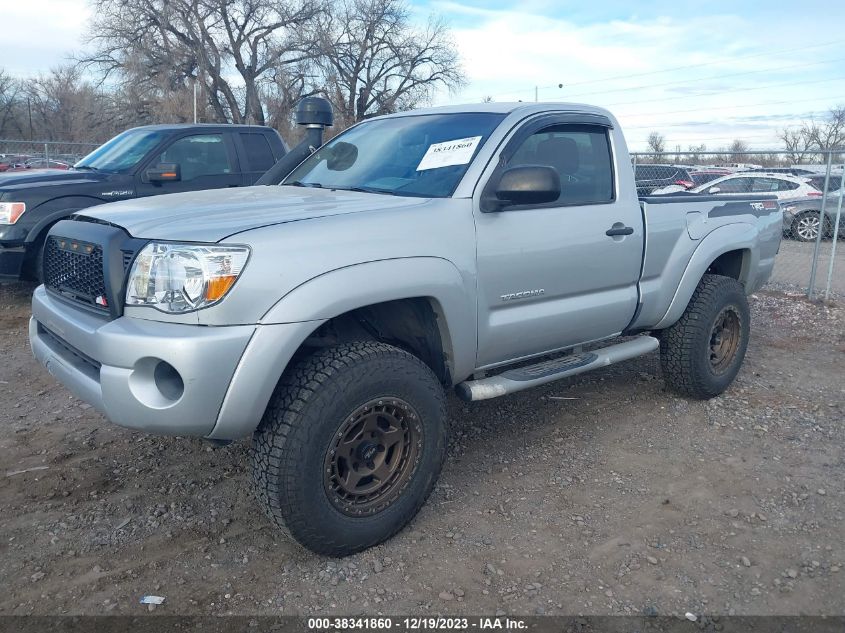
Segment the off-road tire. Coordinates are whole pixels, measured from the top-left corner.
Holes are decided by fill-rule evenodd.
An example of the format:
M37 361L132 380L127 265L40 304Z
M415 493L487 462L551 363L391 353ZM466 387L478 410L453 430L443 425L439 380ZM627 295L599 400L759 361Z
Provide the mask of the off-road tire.
M664 380L670 388L683 395L698 399L708 399L720 394L732 383L740 369L747 348L750 331L750 314L744 288L739 282L729 277L707 274L700 281L685 311L677 323L660 333L660 357ZM714 366L713 357L714 325L726 314L736 315L738 336L732 354L718 367Z
M378 342L355 342L322 349L304 358L282 376L260 424L254 434L251 452L253 482L257 498L272 521L301 544L319 554L338 557L348 555L375 545L393 536L414 517L433 489L442 466L446 449L446 415L443 389L431 369L413 355L398 348ZM391 397L412 406L417 432L414 465L402 487L391 493L399 495L385 506L365 516L351 516L340 509L325 486L326 460L330 460L338 435L355 411L373 402L390 401Z

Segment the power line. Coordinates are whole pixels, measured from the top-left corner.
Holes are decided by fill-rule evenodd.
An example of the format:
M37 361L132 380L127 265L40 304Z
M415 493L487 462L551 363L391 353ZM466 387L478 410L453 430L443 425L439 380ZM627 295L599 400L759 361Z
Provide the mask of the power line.
M837 62L841 61L845 58L837 58L817 62L797 64L786 66L728 74L710 77L681 80L659 84L643 85L634 87L613 89L609 90L586 93L578 93L571 95L567 95L567 98L622 92L637 90L643 90L703 81L718 80L733 77L744 76L769 72L774 72L797 68L802 68Z
M827 77L823 79L798 82L785 82L745 88L739 88L727 90L704 92L697 94L684 95L673 97L668 97L608 104L608 107L615 107L625 105L633 105L645 103L652 103L713 96L724 96L737 93L781 87L790 87L823 83L827 83L833 80L841 79L845 79L845 76L837 76L835 77Z
M845 95L841 96L829 97L818 97L800 100L773 101L754 104L736 105L716 107L707 107L707 111L731 109L736 109L774 105L789 104L827 100L832 100L845 99ZM688 127L698 125L712 125L714 122L708 121L706 122L700 122L663 125L665 124L638 126L622 126L626 129L646 129L658 127L662 128L675 127ZM695 113L702 113L702 108L695 109L664 112L648 113L657 116L664 116L670 114ZM617 118L642 116L641 114L631 114L629 115L617 115ZM819 114L822 112L814 112L813 114Z
M841 39L812 45L779 50L775 52L769 51L725 58L694 64L673 67L652 71L612 76L578 82L566 83L565 87L588 85L602 82L656 75L664 73L703 67L732 62L740 60L779 55L839 44L845 41ZM489 95L481 95L480 99L486 96L499 97L528 93L532 93L536 88L543 89L557 88L557 84L542 86L537 86Z

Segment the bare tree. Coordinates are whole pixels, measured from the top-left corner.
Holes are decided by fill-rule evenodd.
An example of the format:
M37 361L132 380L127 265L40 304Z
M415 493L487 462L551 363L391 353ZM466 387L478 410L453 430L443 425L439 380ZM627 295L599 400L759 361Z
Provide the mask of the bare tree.
M169 91L191 90L195 81L202 85L202 92L215 118L220 121L266 123L261 87L271 72L299 63L308 56L301 35L304 26L324 9L318 0L118 0L92 0L94 18L90 30L93 52L81 58L79 62L99 68L105 78L116 74L137 90L144 89L154 99Z
M740 139L735 139L728 148L729 154L730 152L729 161L737 163L747 162L749 157L743 154L749 150L749 145L744 141Z
M800 128L785 128L779 132L778 137L783 144L785 149L788 153L789 160L794 164L800 164L804 163L808 154L813 150L814 142L807 130L803 126Z
M2 69L0 69L0 137L4 137L9 136L13 133L21 133L20 123L16 115L16 109L19 104L19 97L21 90L21 83L13 78Z
M424 28L418 29L411 24L408 8L403 0L336 0L331 11L322 14L317 21L315 39L318 48L314 55L329 97L334 102L340 123L350 124L368 117L411 108L428 100L437 87L453 89L464 83L458 55L444 22L432 17Z
M702 158L699 154L706 152L706 144L702 144L698 145L689 145L688 150L690 154L690 160L693 164L697 164L701 162Z
M657 131L652 131L647 138L647 144L650 152L657 154L653 157L653 162L660 162L665 152L665 137Z
M799 127L786 128L778 135L789 155L790 159L795 163L801 163L818 156L811 156L815 152L840 149L845 147L845 106L840 105L830 109L821 121L812 118L803 122Z
M841 105L830 109L825 118L822 122L811 121L808 127L808 134L815 146L821 151L840 149L845 145L845 107Z

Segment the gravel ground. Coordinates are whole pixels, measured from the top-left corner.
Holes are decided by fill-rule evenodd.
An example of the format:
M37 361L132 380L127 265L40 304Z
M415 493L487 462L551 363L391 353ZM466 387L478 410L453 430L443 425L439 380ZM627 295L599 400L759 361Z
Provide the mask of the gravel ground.
M845 488L843 484L845 321L842 308L809 303L796 294L768 290L752 297L753 334L744 369L727 394L707 402L687 401L664 391L656 355L472 407L450 398L453 438L448 461L435 493L412 524L388 543L340 561L317 557L281 536L266 520L250 496L247 442L216 449L198 440L144 436L112 425L69 394L32 361L25 336L30 286L0 286L0 569L0 614L135 614L147 612L138 599L148 593L167 597L157 614L428 614L443 613L576 614L845 614Z

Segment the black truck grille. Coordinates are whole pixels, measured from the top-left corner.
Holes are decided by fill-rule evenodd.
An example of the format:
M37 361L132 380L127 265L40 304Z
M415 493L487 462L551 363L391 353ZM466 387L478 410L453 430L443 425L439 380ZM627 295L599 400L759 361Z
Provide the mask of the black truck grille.
M46 240L44 256L44 283L50 289L70 299L105 312L109 310L107 297L103 263L103 250L101 246L73 239L50 235Z

